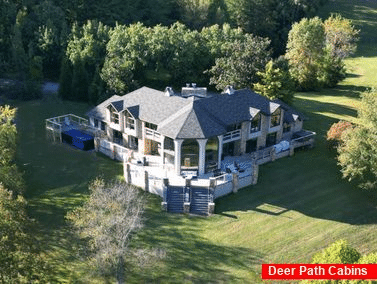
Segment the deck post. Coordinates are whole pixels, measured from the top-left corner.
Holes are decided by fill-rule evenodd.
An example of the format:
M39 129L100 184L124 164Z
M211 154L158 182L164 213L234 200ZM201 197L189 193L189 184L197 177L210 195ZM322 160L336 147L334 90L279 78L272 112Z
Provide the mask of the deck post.
M145 170L144 173L144 184L145 184L144 188L146 192L149 192L149 180L148 171Z
M125 163L125 167L124 168L125 170L124 175L127 183L131 184L132 183L131 176L131 170L130 165L129 163Z
M210 177L209 180L209 185L208 192L209 196L208 207L208 212L209 214L213 214L214 212L215 204L213 198L214 200L214 194L216 187L216 178L214 177Z
M168 212L167 211L168 207L167 204L168 206L167 193L168 195L169 179L167 178L163 178L163 202L162 200L161 205L162 211Z
M204 174L205 172L205 150L206 144L208 139L197 139L197 141L199 145L199 153L198 158L199 156L198 167L198 176L200 176Z
M289 156L293 156L294 154L294 147L293 143L290 144L290 147L289 152L290 150L289 155Z
M237 173L232 173L232 191L233 193L237 193L238 191L239 182L239 178Z
M181 173L181 146L183 142L183 140L174 140L175 154L175 163L174 161L175 166L175 170L177 175L180 175Z
M274 147L272 147L271 150L270 154L271 156L271 160L272 162L276 160L276 151Z
M191 177L186 177L185 180L184 197L184 213L189 213L190 211L191 199L190 201L191 185Z
M250 184L255 185L256 185L258 180L259 170L259 166L256 162L256 159L253 159L252 168L252 183Z

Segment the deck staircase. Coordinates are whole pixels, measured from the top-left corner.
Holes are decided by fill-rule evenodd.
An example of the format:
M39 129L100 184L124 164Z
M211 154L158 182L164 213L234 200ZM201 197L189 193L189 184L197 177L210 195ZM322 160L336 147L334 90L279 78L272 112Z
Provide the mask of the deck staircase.
M208 215L209 213L209 208L208 204L209 202L209 198L208 189L206 188L192 188L191 191L191 196L190 213L201 215Z
M183 213L184 211L184 188L182 187L169 187L169 189L167 193L167 208L168 212L179 213Z
M209 215L209 203L211 200L208 188L200 188L194 187L188 188L182 187L178 187L170 186L167 191L167 211L174 213L184 213L185 200L189 205L189 211L185 212L199 215Z

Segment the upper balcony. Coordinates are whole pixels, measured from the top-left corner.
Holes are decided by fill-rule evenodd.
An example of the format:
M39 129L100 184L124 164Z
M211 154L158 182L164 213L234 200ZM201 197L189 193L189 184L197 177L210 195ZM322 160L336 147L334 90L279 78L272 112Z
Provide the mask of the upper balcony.
M156 131L146 127L144 129L144 138L157 141L160 142L160 141L162 137L160 133Z
M223 137L223 142L230 142L238 140L241 138L241 130L239 129L237 130L231 131L226 133Z

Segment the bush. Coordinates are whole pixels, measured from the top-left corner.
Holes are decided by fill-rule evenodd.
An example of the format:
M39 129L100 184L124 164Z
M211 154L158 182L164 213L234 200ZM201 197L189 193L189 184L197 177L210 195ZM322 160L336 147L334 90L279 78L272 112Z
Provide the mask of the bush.
M327 139L330 148L336 148L342 141L342 136L345 131L353 128L353 126L351 122L341 120L341 121L338 122L333 124L332 125L328 131L327 134Z

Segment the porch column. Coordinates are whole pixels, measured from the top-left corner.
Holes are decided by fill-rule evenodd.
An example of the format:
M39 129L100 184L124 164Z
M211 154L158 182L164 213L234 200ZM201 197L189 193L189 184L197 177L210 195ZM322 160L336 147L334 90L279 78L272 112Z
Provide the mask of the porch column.
M181 146L183 142L183 140L181 139L179 140L174 140L175 158L175 168L177 175L180 175L181 167Z
M199 169L198 174L199 176L204 174L205 172L205 150L206 144L208 139L197 139L197 141L199 145L199 158L198 165Z
M222 156L223 150L223 135L216 136L218 137L218 167L216 168L221 169Z
M161 135L160 149L161 153L160 151L161 160L161 164L164 165L164 146L165 136Z

